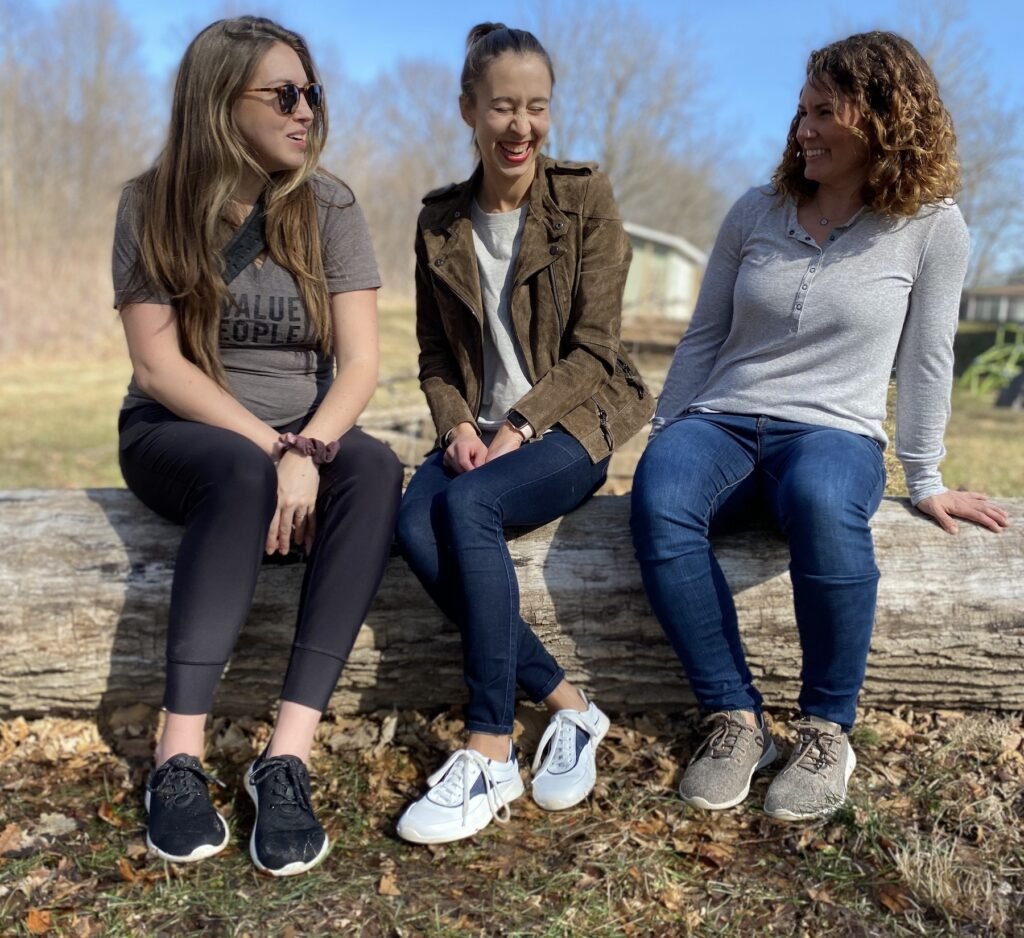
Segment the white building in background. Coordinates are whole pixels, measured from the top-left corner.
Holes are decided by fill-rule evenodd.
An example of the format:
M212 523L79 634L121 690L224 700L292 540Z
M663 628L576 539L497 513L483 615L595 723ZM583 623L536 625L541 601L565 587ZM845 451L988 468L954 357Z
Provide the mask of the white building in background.
M683 238L626 221L624 227L630 238L633 249L633 258L626 283L623 307L623 321L638 320L659 320L688 321L693 311L707 259L705 253Z
M992 323L997 325L1015 323L1024 325L1024 284L1012 284L1000 286L984 287L965 290L962 295L960 310L960 320Z

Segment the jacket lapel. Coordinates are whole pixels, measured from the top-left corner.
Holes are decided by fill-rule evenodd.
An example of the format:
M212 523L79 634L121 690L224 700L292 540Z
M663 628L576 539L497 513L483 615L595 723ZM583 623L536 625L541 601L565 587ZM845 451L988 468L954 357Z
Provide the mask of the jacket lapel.
M453 204L449 205L443 215L422 231L431 269L461 300L479 323L483 324L483 302L472 232L471 205L479 171L479 167L470 180L463 184L459 197Z
M531 186L528 215L515 268L514 288L517 288L555 261L565 250L561 240L569 230L568 218L563 214L550 196L546 168L546 160L538 159L536 175Z

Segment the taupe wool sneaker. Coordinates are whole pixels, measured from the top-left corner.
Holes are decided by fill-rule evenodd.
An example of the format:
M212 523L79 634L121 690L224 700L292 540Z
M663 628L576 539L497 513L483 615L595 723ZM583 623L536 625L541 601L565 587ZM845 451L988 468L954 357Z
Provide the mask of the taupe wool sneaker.
M680 796L687 804L707 810L722 810L738 805L748 796L753 775L759 770L771 764L777 757L775 745L760 716L760 727L750 726L744 719L744 711L722 711L710 715L707 720L714 728L695 753L685 771L679 787Z
M793 723L797 733L797 740L788 764L772 781L765 799L764 809L767 814L778 819L797 821L823 818L832 814L846 801L848 781L856 765L856 759L848 738L838 724L814 716L805 716Z

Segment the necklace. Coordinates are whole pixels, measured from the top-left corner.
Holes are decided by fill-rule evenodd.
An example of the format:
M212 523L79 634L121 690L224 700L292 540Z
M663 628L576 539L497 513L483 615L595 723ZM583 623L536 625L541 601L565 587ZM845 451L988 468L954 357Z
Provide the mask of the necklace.
M818 224L823 227L827 227L830 223L830 219L824 215L821 209L817 193L815 195L815 206L817 209L819 215Z

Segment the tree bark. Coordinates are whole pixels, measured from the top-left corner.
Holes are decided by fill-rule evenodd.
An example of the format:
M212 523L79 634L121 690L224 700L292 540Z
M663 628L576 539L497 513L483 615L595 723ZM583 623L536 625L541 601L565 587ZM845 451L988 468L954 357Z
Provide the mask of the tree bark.
M0 675L0 715L87 712L139 702L158 704L162 693L166 608L180 530L156 517L125 490L0 492L0 620L5 652ZM1021 709L1024 700L1024 499L1001 499L1016 523L998 536L964 523L958 536L948 536L900 499L886 499L872 524L882 573L876 624L862 704ZM512 537L511 550L521 585L523 614L573 679L611 710L679 709L693 698L644 596L629 536L627 497L599 496L562 520ZM434 708L464 700L458 630L439 615L401 559L395 557L343 675L331 707L345 713L391 708ZM762 529L717 540L716 552L733 589L751 667L768 703L791 705L798 690L800 660L784 542ZM249 619L218 695L217 713L263 715L273 706L286 667L302 566L268 566L263 570Z

